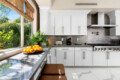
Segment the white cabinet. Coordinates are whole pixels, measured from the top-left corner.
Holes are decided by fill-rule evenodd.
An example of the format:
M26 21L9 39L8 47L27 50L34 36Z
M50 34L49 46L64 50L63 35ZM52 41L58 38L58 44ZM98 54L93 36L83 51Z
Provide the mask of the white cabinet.
M93 54L92 56L92 48L82 48L78 47L80 48L75 48L75 66L92 66L93 63L92 60L93 62L92 58Z
M64 10L63 12L62 10L56 11L50 11L50 8L40 8L40 31L44 32L47 35L87 35L87 14L91 11L89 10L83 10L73 11L75 10L68 11Z
M48 29L50 21L49 18L50 20L49 16L50 18L50 13L49 15L50 11L48 7L41 7L40 10L40 31L44 32L47 36L48 34Z
M108 59L107 57L108 62L108 66L120 66L120 52L118 51L108 51L107 53Z
M56 48L52 48L50 51L51 61L50 59L51 64L56 64L57 62L57 55Z
M71 32L72 35L76 35L80 34L80 27L79 23L80 19L79 21L80 16L72 16L71 20L72 24L71 30L72 34Z
M62 35L63 33L63 31L62 20L62 16L55 16L55 35Z
M55 17L51 15L50 18L50 25L47 29L48 33L47 35L54 35L55 33Z
M49 34L47 35L53 35L54 32L54 35L87 35L87 14L91 11L89 10L76 10L78 11L70 10L71 11L67 10L53 10L55 11L51 11L50 14L50 26L48 28L48 32ZM52 30L53 29L55 30Z
M70 35L71 34L70 29L71 31L71 26L70 19L71 21L71 16L63 16L63 35Z
M107 66L107 57L108 59L106 51L94 51L93 54L93 65L96 66Z
M75 15L77 16L72 16L71 23L72 21L71 25L72 24L71 28L71 32L73 32L70 34L75 35L87 35L87 15Z
M64 51L65 62L65 66L74 66L74 48L69 48L65 50Z
M70 16L62 16L57 15L57 17L56 15L54 21L55 25L55 35L70 35Z
M63 48L57 48L57 64L64 64L65 66L65 60Z
M93 60L94 66L120 66L120 62L119 64L120 60L120 52L118 51L95 51L93 54Z
M57 64L64 64L64 66L74 66L74 48L70 48L66 47L68 48L65 47L63 48L57 48Z
M108 14L110 18L110 24L115 25L117 25L115 27L110 29L110 35L113 36L117 35L118 37L120 34L120 21L119 23L120 19L120 10L116 10L114 11L113 11L109 13Z

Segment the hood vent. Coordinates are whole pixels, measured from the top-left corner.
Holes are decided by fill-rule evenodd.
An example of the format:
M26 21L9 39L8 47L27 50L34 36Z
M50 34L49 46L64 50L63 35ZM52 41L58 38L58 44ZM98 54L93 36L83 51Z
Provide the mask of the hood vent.
M93 16L92 17L93 19L92 20L95 19L94 21L97 21L97 24L92 24L92 25L90 25L90 27L108 27L109 29L110 27L116 27L116 25L112 25L112 24L105 24L105 21L107 21L105 20L106 18L105 18L105 15L104 12L99 12L97 13L97 18L95 19L95 18L93 18ZM97 19L97 20L96 20Z
M75 3L75 5L97 5L97 3Z

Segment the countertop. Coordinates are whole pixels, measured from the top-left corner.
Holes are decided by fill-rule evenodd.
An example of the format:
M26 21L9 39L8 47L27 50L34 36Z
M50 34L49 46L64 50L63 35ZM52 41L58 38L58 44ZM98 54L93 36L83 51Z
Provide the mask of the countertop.
M42 50L46 51L40 54L32 55L25 55L24 53L20 53L20 54L14 56L0 62L0 80L30 80L30 79L33 75L36 70L42 62L47 55L47 54L50 49L51 48L46 48Z
M87 45L54 45L51 47L91 47L93 46Z

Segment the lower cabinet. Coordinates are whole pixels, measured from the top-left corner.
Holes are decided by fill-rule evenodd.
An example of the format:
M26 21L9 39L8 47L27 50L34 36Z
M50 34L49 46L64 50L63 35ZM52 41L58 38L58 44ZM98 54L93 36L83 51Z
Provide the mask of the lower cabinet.
M65 47L63 48L57 48L57 64L64 64L64 66L74 66L74 48L70 48L66 47L68 48Z
M108 60L107 58L108 64L108 66L120 66L120 52L118 51L109 51L111 52L107 52Z
M47 63L50 64L64 64L64 66L120 66L120 51L92 51L92 48L75 47L58 47L56 48L51 48L51 49L47 57Z
M82 48L84 49L79 48L75 48L75 66L92 66L93 64L92 55L93 57L92 51L92 47L90 50L87 48Z
M92 54L95 54L93 56L93 60L94 66L120 66L120 52L118 51L96 51Z
M93 54L93 65L96 66L107 66L107 55L106 51L94 51Z
M50 53L47 55L51 54L50 55L49 59L51 60L49 60L51 64L56 64L57 62L57 57L56 48L51 48Z

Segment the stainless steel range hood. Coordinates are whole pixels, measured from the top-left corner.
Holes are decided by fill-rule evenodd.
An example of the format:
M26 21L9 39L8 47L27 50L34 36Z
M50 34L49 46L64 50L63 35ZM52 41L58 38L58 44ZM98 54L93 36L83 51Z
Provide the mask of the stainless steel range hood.
M97 19L98 23L97 21L98 24L93 24L89 26L91 27L108 27L108 28L112 27L116 27L118 25L106 24L105 23L105 16L104 12L98 12L98 16L97 14L98 20Z

